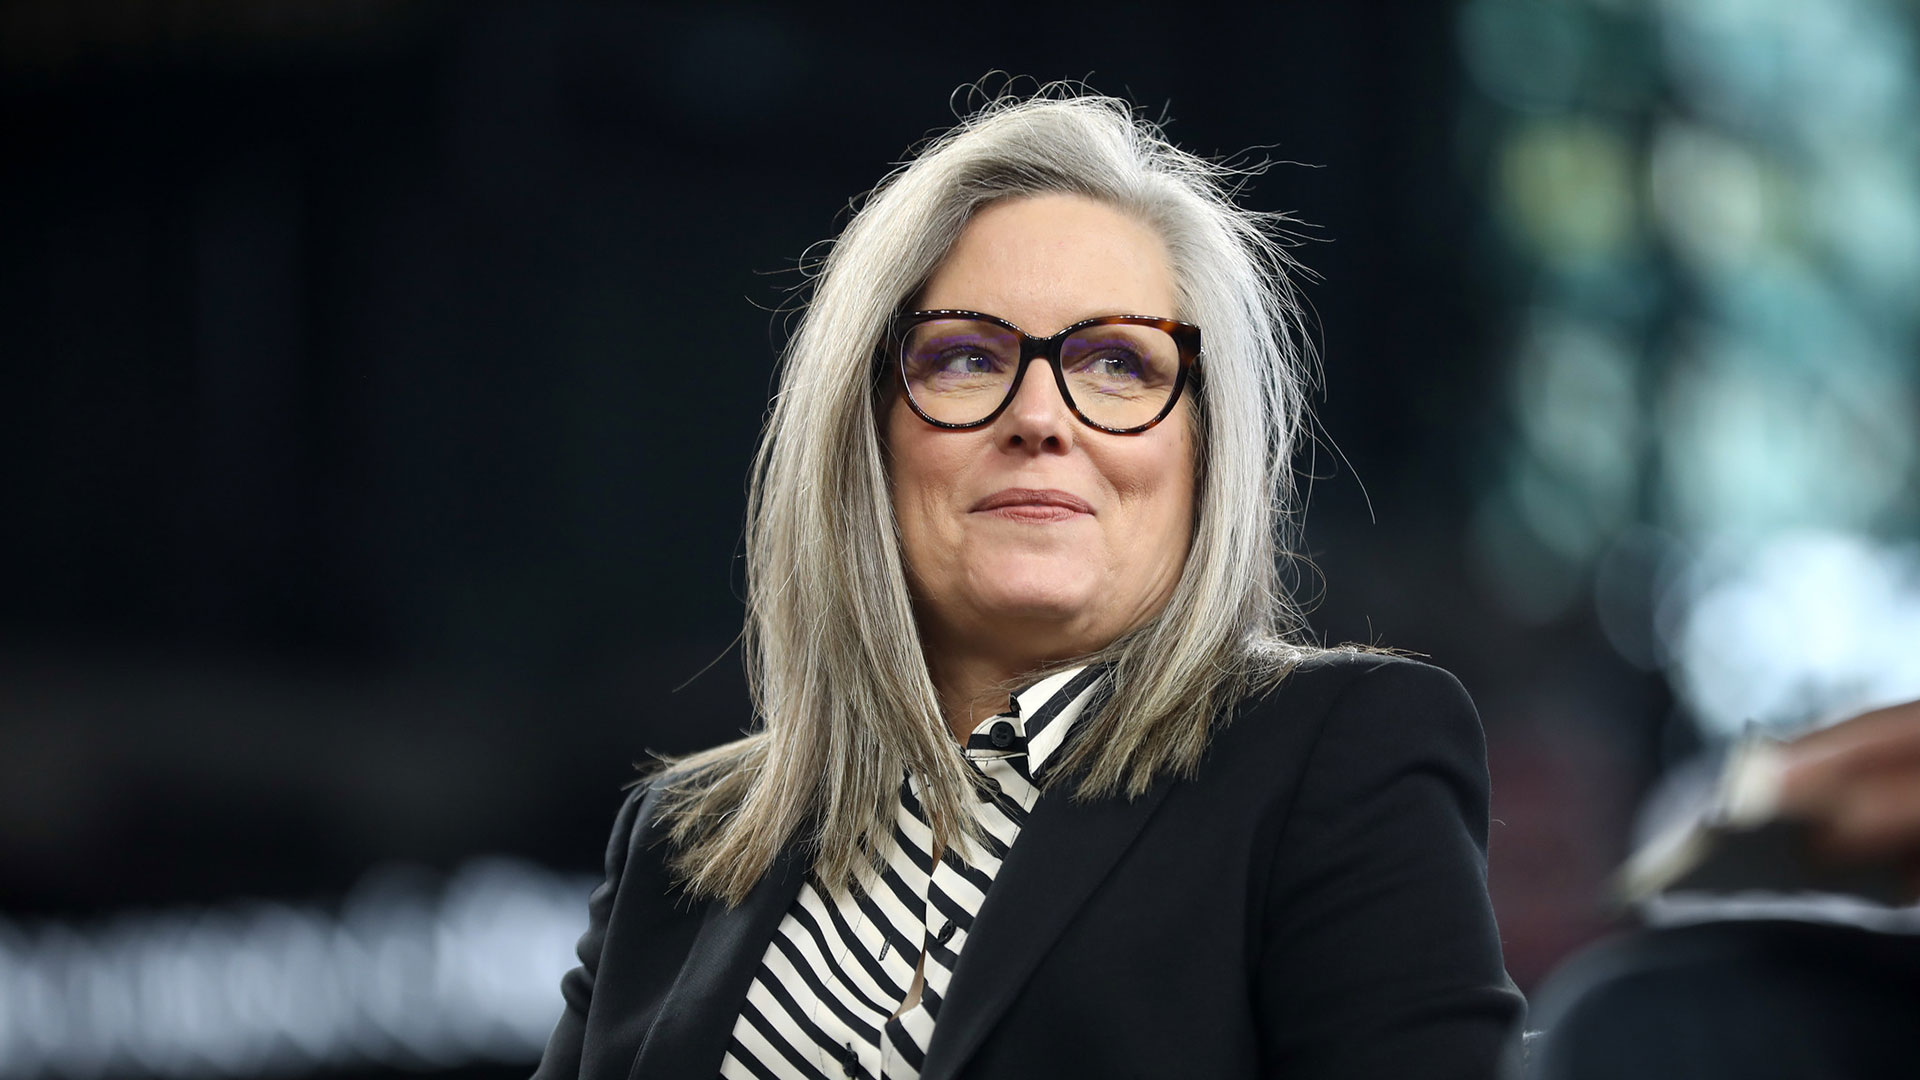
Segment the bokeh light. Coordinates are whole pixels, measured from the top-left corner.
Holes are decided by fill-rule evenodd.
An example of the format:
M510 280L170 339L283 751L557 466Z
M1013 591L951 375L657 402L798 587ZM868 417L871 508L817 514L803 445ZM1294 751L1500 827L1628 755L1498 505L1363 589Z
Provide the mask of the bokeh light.
M1461 55L1477 96L1466 104L1485 147L1483 185L1509 254L1511 422L1483 491L1475 538L1487 587L1516 616L1537 623L1591 614L1630 664L1662 667L1685 710L1713 737L1756 723L1786 730L1920 692L1909 553L1920 532L1920 362L1920 132L1914 44L1920 9L1890 0L1662 0L1640 3L1475 0L1460 10Z
M166 1077L301 1075L320 1067L383 1066L412 1069L533 1060L544 1045L561 1005L555 990L585 923L585 898L593 880L557 875L521 860L474 858L444 880L422 869L392 866L373 869L336 910L262 900L120 916L92 928L51 921L19 926L0 918L0 1080L81 1079L120 1074Z

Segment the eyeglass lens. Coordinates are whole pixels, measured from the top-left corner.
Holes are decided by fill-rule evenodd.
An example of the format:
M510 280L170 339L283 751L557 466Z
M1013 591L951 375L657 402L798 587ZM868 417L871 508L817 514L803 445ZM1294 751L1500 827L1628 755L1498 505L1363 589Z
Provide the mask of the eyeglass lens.
M1108 428L1125 429L1146 425L1160 415L1177 384L1181 368L1179 346L1168 332L1148 325L1116 323L1085 327L1060 342L1060 365L1070 403L1087 419ZM902 372L913 400L928 417L942 423L962 425L980 422L993 414L1007 397L1019 367L1022 341L1016 332L993 323L965 318L942 318L914 324L901 344ZM1028 377L1044 377L1046 372L1035 371Z

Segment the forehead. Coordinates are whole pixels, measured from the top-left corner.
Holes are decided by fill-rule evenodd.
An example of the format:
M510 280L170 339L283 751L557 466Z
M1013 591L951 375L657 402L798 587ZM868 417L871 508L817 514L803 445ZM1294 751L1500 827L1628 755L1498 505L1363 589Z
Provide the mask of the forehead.
M1090 197L1063 193L1005 199L985 206L969 221L917 300L916 307L976 310L1006 318L1031 334L1049 335L1081 319L1113 314L1175 315L1176 292L1168 253L1160 235L1136 217Z

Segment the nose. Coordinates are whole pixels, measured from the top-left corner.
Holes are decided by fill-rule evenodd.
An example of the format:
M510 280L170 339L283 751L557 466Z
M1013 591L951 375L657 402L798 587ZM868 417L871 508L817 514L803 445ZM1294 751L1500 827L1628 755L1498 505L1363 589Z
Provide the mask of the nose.
M1056 383L1053 372L1044 358L1034 358L1029 363L1014 397L995 423L999 440L1005 448L1059 453L1071 449L1078 434L1078 424Z

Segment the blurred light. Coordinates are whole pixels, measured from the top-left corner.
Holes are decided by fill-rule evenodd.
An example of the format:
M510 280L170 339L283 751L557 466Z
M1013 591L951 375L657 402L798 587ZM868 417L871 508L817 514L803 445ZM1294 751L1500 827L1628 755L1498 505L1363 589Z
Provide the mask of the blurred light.
M1538 112L1558 111L1572 104L1591 50L1585 13L1573 5L1532 0L1473 0L1462 12L1460 25L1461 49L1469 73L1487 95L1517 109Z
M1735 713L1775 717L1839 706L1839 684L1864 678L1831 658L1811 670L1798 630L1823 642L1879 633L1878 641L1920 641L1898 606L1874 607L1862 581L1888 591L1897 573L1863 536L1920 536L1920 367L1913 361L1920 297L1920 8L1900 0L1474 0L1460 10L1460 49L1475 88L1509 110L1497 139L1489 204L1504 223L1520 263L1511 302L1528 313L1513 354L1514 437L1482 498L1473 537L1480 566L1501 605L1526 620L1570 612L1569 585L1591 575L1594 612L1614 649L1637 666L1663 665L1681 697L1721 730ZM1816 568L1827 598L1786 587L1792 560ZM1884 672L1906 671L1908 661L1863 649Z
M1784 53L1777 30L1786 8L1800 4L1800 0L1659 0L1659 24L1668 68L1683 96L1702 113L1737 126L1762 126L1778 118L1777 100L1783 81Z
M1590 121L1537 121L1512 131L1500 152L1499 171L1500 201L1515 232L1538 257L1550 263L1574 263L1617 255L1629 246L1637 216L1633 151L1622 132L1607 124Z
M1611 533L1622 525L1633 508L1643 440L1637 358L1626 342L1604 327L1549 311L1537 312L1517 352L1514 374L1514 410L1527 449L1575 488L1594 531ZM1589 555L1596 544L1585 538L1576 545Z
M1782 6L1774 36L1783 54L1783 84L1779 104L1803 141L1816 144L1835 137L1854 137L1907 127L1916 113L1913 36L1889 4L1872 0L1825 0L1819 3L1794 3Z
M1909 330L1920 316L1914 297L1920 293L1920 162L1911 144L1904 161L1880 144L1851 146L1847 153L1825 159L1808 187L1806 213L1822 240L1846 272L1854 289L1863 291L1878 314L1885 313L1893 331Z
M1855 533L1807 532L1784 535L1753 547L1736 543L1706 555L1660 604L1660 620L1676 688L1708 730L1730 735L1753 723L1783 732L1920 695L1920 545L1889 546Z
M1665 56L1683 97L1703 114L1741 129L1817 141L1833 133L1883 128L1912 115L1913 37L1891 3L1861 0L1664 0L1658 5Z
M205 910L123 915L91 932L52 922L21 929L0 918L0 1078L62 1077L78 1080L112 1073L165 1077L290 1076L343 1065L447 1066L478 1062L533 1063L559 1013L558 979L573 963L572 944L585 925L584 897L595 881L558 876L524 862L486 857L471 861L449 880L391 868L371 873L349 898L338 919L307 908L264 902L237 903Z
M1596 564L1593 583L1595 615L1608 642L1621 657L1644 671L1663 669L1667 660L1663 643L1656 633L1655 600L1664 594L1672 575L1684 565L1684 552L1673 536L1641 524L1626 529L1611 543Z
M1703 272L1728 273L1755 255L1769 229L1769 208L1760 166L1746 147L1708 130L1679 122L1667 122L1656 129L1649 161L1650 193L1657 218L1678 252Z
M1686 530L1701 533L1819 526L1866 527L1905 494L1915 455L1912 390L1894 373L1845 353L1842 341L1807 356L1780 356L1754 343L1722 335L1710 335L1671 371L1661 412L1662 462L1670 519Z
M1517 454L1508 462L1507 477L1508 494L1530 532L1557 558L1571 567L1581 567L1600 551L1603 524L1577 486L1564 482L1545 467L1537 458Z

